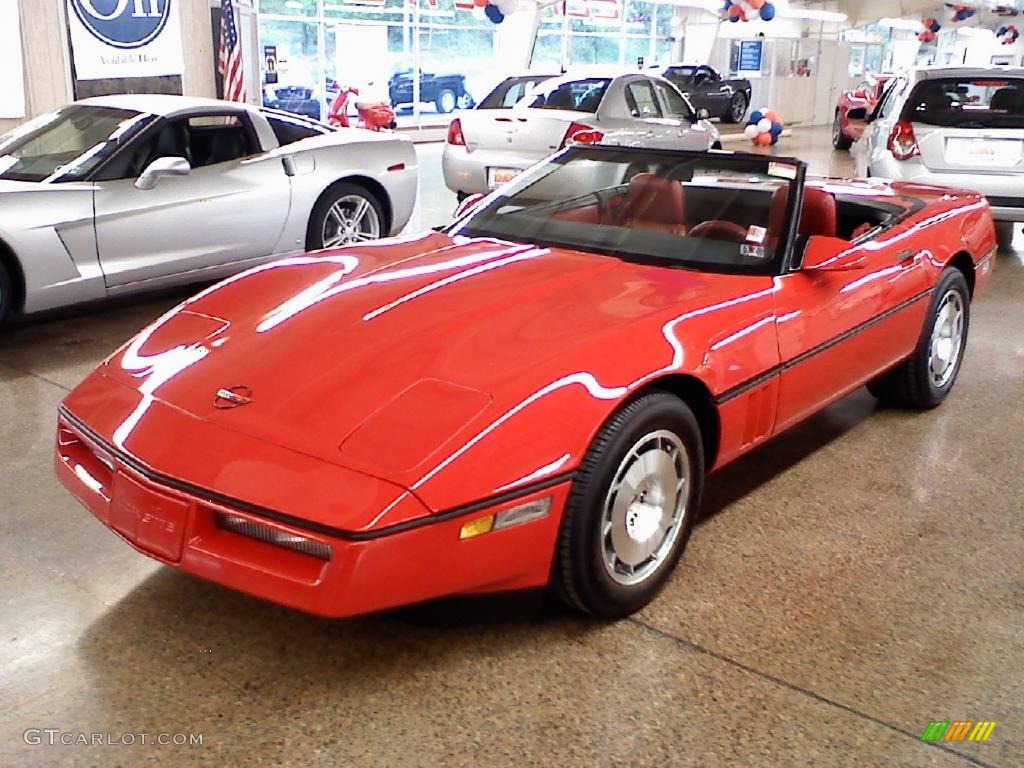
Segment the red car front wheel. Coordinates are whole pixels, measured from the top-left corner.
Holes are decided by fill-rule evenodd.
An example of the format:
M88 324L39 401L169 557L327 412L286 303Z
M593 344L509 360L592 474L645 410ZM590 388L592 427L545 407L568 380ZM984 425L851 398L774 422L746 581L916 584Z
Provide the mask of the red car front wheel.
M653 392L633 400L612 417L595 439L577 473L561 524L552 581L558 595L572 607L605 620L627 616L648 604L669 577L687 543L698 510L703 480L704 462L700 428L691 410L680 398L665 392Z

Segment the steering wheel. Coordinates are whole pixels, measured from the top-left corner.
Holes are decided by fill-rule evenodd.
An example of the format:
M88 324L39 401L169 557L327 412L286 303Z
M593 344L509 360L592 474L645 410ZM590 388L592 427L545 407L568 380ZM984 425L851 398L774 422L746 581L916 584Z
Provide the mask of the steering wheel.
M747 241L747 229L735 223L723 220L709 220L696 225L688 231L687 236L692 237L735 242L741 244Z

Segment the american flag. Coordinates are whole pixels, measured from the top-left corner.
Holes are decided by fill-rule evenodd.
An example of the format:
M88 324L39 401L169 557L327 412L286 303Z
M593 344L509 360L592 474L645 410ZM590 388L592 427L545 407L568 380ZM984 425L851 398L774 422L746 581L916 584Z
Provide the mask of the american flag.
M243 76L242 55L232 0L221 0L221 9L222 13L220 43L218 65L219 71L223 77L223 98L227 100L245 102L245 89Z

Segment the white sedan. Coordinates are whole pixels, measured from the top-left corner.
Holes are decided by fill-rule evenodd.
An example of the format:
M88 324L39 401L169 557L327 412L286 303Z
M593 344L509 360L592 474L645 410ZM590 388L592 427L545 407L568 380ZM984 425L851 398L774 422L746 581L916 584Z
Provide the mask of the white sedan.
M412 142L396 134L334 128L294 115L225 101L162 95L125 95L83 100L29 122L0 138L0 318L164 286L217 279L271 258L396 234L407 224L416 201L418 167Z
M675 86L662 77L647 72L599 76L566 75L544 81L510 109L474 109L453 120L450 125L443 157L443 170L446 184L461 200L470 194L487 193L574 140L598 142L608 133L626 133L677 149L706 150L721 147L718 131L706 118L706 112L697 112Z

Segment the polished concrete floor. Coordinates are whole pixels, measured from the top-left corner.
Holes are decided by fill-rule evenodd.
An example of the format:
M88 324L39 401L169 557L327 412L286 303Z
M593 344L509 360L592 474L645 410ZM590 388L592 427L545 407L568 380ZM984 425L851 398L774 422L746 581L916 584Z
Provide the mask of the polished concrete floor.
M975 303L968 353L959 383L944 407L925 415L882 410L861 391L709 480L706 514L678 571L658 600L633 619L601 625L544 606L536 594L443 603L342 622L318 621L212 586L154 563L117 540L57 486L50 467L55 409L66 391L105 355L179 297L165 297L52 317L0 334L0 702L0 766L278 765L305 766L1007 766L1024 764L1024 250L1001 254L989 291ZM924 744L919 738L930 720L996 720L987 743ZM799 131L780 149L807 158L817 172L848 172L848 157L832 158L825 130ZM424 147L422 226L442 223L454 202L438 185L439 146ZM135 745L63 745L26 733L27 728L131 736ZM202 734L201 746L141 746L142 733Z

